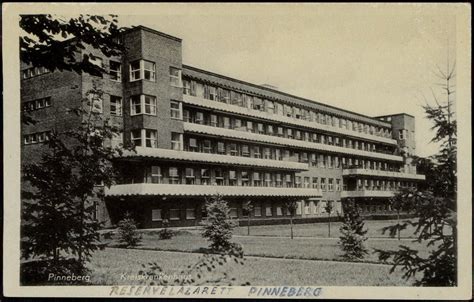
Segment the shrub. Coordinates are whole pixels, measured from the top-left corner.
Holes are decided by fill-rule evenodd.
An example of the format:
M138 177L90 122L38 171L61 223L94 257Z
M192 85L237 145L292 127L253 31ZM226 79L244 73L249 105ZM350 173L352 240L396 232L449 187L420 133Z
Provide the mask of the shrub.
M136 223L134 219L132 219L129 213L126 213L124 218L118 224L118 229L119 241L122 246L128 247L132 247L137 246L140 242L142 238L141 234L138 231Z
M344 205L344 210L343 223L340 229L341 234L339 244L341 248L344 253L342 258L349 260L353 260L362 259L368 252L364 244L367 239L365 235L368 231L363 229L364 225L363 220L360 215L359 210L357 206L353 200L348 200Z
M230 241L232 237L232 231L238 224L230 218L230 211L227 202L223 200L220 195L216 195L205 201L205 209L207 213L207 219L200 224L204 227L203 229L202 236L210 242L210 249L215 252L219 252L226 251L232 248L233 246Z
M166 219L164 219L163 222L163 229L158 232L158 235L160 240L164 240L171 239L174 235L173 231L172 231L167 228L169 224L168 220Z

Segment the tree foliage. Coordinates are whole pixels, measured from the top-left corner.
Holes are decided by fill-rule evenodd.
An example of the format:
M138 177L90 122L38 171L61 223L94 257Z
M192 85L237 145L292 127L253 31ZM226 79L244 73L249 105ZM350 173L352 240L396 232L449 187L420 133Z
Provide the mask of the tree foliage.
M87 261L93 251L101 248L100 238L98 232L100 225L94 216L95 208L94 200L101 198L103 193L97 187L103 185L109 187L114 181L117 175L112 163L112 159L123 152L123 146L112 146L106 143L111 140L117 129L96 110L96 104L98 99L102 98L103 91L94 86L88 93L80 106L69 111L71 118L78 118L81 122L78 128L72 129L64 129L60 132L53 131L49 140L44 143L46 147L39 161L27 163L23 167L23 180L31 189L22 191L22 256L27 259L32 258L47 260L51 259L56 263L61 259L73 256L82 265Z
M428 159L415 159L421 172L426 173L426 182L421 189L403 189L394 197L394 201L401 207L412 213L417 217L415 221L405 221L402 227L410 225L415 226L416 241L426 244L431 250L427 257L420 256L418 251L402 245L399 250L391 251L376 250L380 259L385 261L392 260L394 264L392 272L398 267L402 267L406 280L421 275L421 278L416 279L414 284L418 286L457 286L457 280L457 221L456 217L457 205L456 197L457 193L456 148L456 122L453 107L454 102L453 98L454 90L451 84L455 69L447 67L448 72L440 72L440 78L445 81L442 88L447 100L441 103L433 91L433 97L436 105L427 104L423 107L427 117L433 124L432 130L436 132L431 142L440 142L440 152ZM388 226L384 231L389 231L391 236L395 233L394 226Z
M356 260L364 258L368 251L364 244L367 239L366 235L367 231L364 227L364 222L361 216L357 205L354 200L350 199L344 202L343 217L343 222L340 228L341 236L340 237L339 244L343 252L343 258L349 260Z
M231 242L233 229L237 226L236 222L230 218L230 210L226 201L222 197L221 195L217 194L205 201L205 210L207 214L207 218L200 223L203 227L202 236L210 242L210 249L216 252L225 251L234 246Z

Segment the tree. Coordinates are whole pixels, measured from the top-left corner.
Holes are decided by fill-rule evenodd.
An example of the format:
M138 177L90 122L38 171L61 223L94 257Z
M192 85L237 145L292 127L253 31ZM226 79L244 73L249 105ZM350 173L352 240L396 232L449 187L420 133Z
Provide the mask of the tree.
M231 241L233 229L237 226L236 222L230 218L230 210L225 200L223 200L221 195L217 194L206 200L205 209L208 218L200 223L203 227L202 236L210 242L210 249L215 252L227 251L233 247Z
M366 234L368 230L364 230L364 222L361 216L357 205L354 200L350 199L344 203L343 216L343 223L340 228L341 234L339 244L344 253L342 257L348 260L355 260L362 259L368 252L364 244L367 239Z
M23 166L23 181L29 185L31 189L22 191L22 230L21 248L23 258L33 258L45 262L42 268L61 271L66 259L73 264L76 269L81 270L93 251L101 247L97 230L101 227L94 217L95 207L94 198L102 198L102 193L96 189L97 185L110 186L114 180L116 175L112 162L113 158L122 152L121 147L113 147L107 144L117 130L108 120L104 120L100 112L100 102L104 93L96 82L86 94L86 98L78 100L78 106L67 110L71 118L79 121L79 127L72 129L60 129L54 130L45 144L46 150L41 156L41 160L35 163L29 163ZM117 26L116 16L80 16L66 20L50 15L22 15L19 23L23 31L20 39L20 57L23 63L38 68L45 68L51 71L73 71L80 74L100 75L106 70L90 62L95 57L87 50L86 45L99 50L106 56L119 55L123 49L115 38L123 29ZM30 116L22 115L22 123L26 125L36 123Z
M242 208L245 213L246 211L247 217L247 232L249 236L250 234L250 215L252 211L254 208L253 202L249 200L250 201L247 201L242 204Z
M325 210L328 214L328 237L330 237L331 231L331 213L333 209L332 201L327 201L327 202L324 208Z
M135 221L131 216L130 212L126 212L123 219L118 222L118 229L119 241L123 246L128 247L134 247L138 245L141 241L142 237L138 230L137 225Z
M283 205L286 212L290 214L290 238L293 239L293 218L295 214L296 210L298 206L298 202L297 200L289 199L287 200L285 200Z
M47 14L41 15L21 15L19 24L22 31L20 38L20 58L22 62L33 67L44 68L52 72L57 71L74 71L79 74L84 72L93 75L100 75L105 72L104 68L91 63L90 59L94 59L94 55L87 50L86 44L101 51L104 55L109 57L119 55L124 50L118 39L119 35L128 28L118 26L118 20L116 15L101 16L95 15L81 15L67 19ZM35 120L23 110L21 118L23 124L36 124Z
M399 193L397 198L404 199L409 206L409 211L415 214L417 218L414 222L408 221L404 223L415 226L416 241L423 243L432 248L428 256L424 257L418 255L418 251L402 245L399 250L391 251L376 250L381 260L393 259L394 265L390 271L394 271L396 267L401 266L406 280L414 277L417 273L421 273L421 279L416 280L414 284L418 286L457 286L457 222L456 218L457 204L456 196L457 192L456 150L457 134L453 108L455 92L451 82L455 76L455 66L449 68L449 59L445 73L438 67L439 77L443 82L441 88L445 94L446 100L442 103L432 89L433 98L436 105L427 104L423 107L427 117L433 124L432 128L435 132L432 142L440 143L440 151L430 158L430 162L423 161L423 168L431 173L427 176L427 183L423 189L408 189ZM385 228L393 234L393 225Z
M100 225L94 216L95 208L94 198L102 198L102 192L97 189L98 185L110 186L114 181L117 175L112 163L113 159L123 152L122 146L112 146L105 143L111 140L116 130L97 110L97 100L102 98L103 92L95 86L88 93L80 106L70 110L71 118L75 116L81 119L80 125L75 129L59 132L53 131L49 140L45 143L47 148L44 152L40 161L28 163L23 166L23 181L29 184L32 189L22 191L22 238L21 242L22 254L24 258L36 258L47 262L52 261L52 266L61 267L61 262L71 256L76 257L77 267L84 268L85 263L94 251L101 248L100 237L98 232Z

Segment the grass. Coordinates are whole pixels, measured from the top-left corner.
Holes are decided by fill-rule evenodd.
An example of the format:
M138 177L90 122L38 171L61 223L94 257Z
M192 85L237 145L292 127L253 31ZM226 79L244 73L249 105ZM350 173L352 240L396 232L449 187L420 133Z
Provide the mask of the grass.
M285 259L246 258L243 265L234 264L225 266L225 271L237 279L232 285L239 285L249 281L251 285L292 285L339 286L409 286L411 282L401 279L401 272L396 271L392 274L389 273L390 266L353 263L347 263L308 261ZM108 248L95 253L89 266L92 270L91 282L97 285L124 285L137 284L139 281L128 281L121 278L122 274L136 275L141 268L141 263L158 262L167 274L178 273L187 266L197 261L200 255L191 253L176 253L130 249L117 249Z
M312 223L310 224L296 224L293 226L294 236L299 237L328 237L328 223ZM250 235L259 236L273 236L290 237L290 231L289 220L287 225L274 225L250 226ZM364 222L368 231L366 236L376 238L390 238L389 233L382 234L382 228L387 226L396 224L397 220L369 220ZM340 222L331 222L331 237L339 237L340 235L339 229L342 223ZM401 230L401 238L415 238L413 234L415 229L409 225L406 230ZM234 235L247 235L247 226L235 228Z

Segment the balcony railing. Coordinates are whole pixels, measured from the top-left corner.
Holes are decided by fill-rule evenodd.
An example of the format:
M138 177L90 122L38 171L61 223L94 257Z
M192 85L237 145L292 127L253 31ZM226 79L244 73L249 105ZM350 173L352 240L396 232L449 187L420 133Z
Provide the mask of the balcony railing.
M303 198L310 197L322 197L321 190L312 188L289 188L267 187L253 187L231 186L201 185L167 184L155 184L143 183L141 184L128 184L114 185L109 188L105 188L105 195L108 196L190 196L211 196L216 194L220 194L224 196L234 196L277 197L299 197Z
M373 190L357 190L355 191L342 191L341 194L341 198L347 198L368 197L382 197L386 198L393 197L395 193L395 191L391 191Z
M184 131L209 135L214 136L231 138L266 143L274 144L292 147L297 147L305 149L331 152L350 155L356 155L369 158L397 161L404 161L401 156L392 155L361 150L341 147L340 146L328 145L320 143L310 142L273 136L222 128L192 123L184 122Z
M370 176L375 176L387 178L407 179L420 180L425 180L425 175L417 174L413 174L401 172L387 171L367 169L357 168L351 168L349 169L343 169L343 176L355 175Z
M183 97L183 102L188 104L217 110L225 112L229 112L241 115L272 121L279 123L283 123L307 128L320 130L332 133L342 134L343 135L376 142L380 142L392 145L396 145L397 141L393 139L366 133L362 133L345 129L303 120L296 119L284 116L272 114L267 112L259 111L252 109L222 103L184 94Z
M217 154L201 153L167 149L156 148L136 147L135 151L126 151L122 154L121 158L136 157L154 158L159 159L195 162L200 162L223 165L231 165L251 167L258 167L283 170L298 171L304 171L309 169L307 163L302 163L287 161L272 160L268 159L252 158L236 156Z

